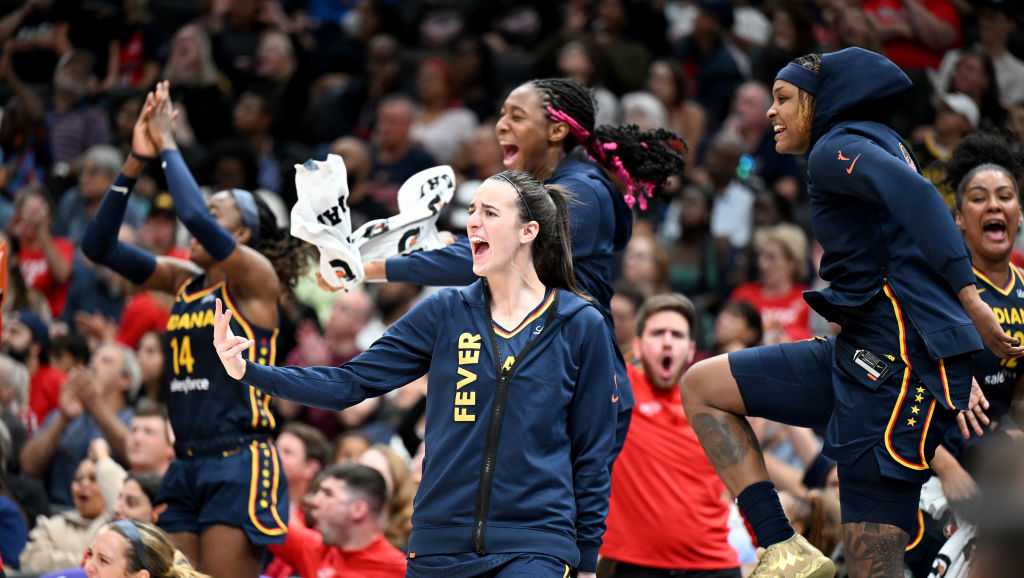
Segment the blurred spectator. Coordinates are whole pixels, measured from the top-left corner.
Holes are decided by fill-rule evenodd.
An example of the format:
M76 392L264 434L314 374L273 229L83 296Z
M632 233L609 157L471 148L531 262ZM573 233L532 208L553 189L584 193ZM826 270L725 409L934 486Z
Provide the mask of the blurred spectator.
M619 123L620 110L618 98L608 89L597 83L597 75L594 58L588 46L584 42L574 40L566 43L558 53L558 69L561 74L576 81L582 85L591 88L593 97L596 103L596 109L595 126Z
M106 438L115 456L122 460L127 456L128 426L132 417L132 411L127 405L125 397L139 386L140 373L133 351L118 345L108 344L95 351L88 371L81 370L71 374L61 390L58 408L52 411L22 451L21 458L22 469L26 474L46 480L48 494L53 502L60 505L70 505L73 497L67 492L75 464L86 457L91 442L98 438Z
M1008 44L1011 34L1017 29L1017 23L1014 17L1012 3L1005 0L981 0L972 3L977 17L978 33L978 41L976 48L988 55L992 62L1002 104L1006 105L1024 101L1024 63L1009 50ZM963 51L958 49L946 51L936 75L935 86L946 86L955 69Z
M456 177L456 191L449 209L442 213L440 220L446 220L451 230L458 232L465 231L468 220L468 209L473 196L483 180L504 170L502 161L503 153L496 136L493 122L487 121L477 127L470 140L463 145Z
M83 156L81 169L77 186L65 191L57 207L52 229L53 235L69 239L75 246L80 243L86 227L95 214L104 195L111 186L119 173L123 158L117 149L109 145L95 145L87 150ZM129 199L125 215L124 222L136 229L140 226L147 212L147 203L132 195Z
M665 291L668 285L668 257L663 247L659 244L654 236L648 233L637 232L632 236L623 253L622 274L623 281L646 298Z
M172 40L162 79L171 81L172 97L179 111L179 122L188 122L195 131L195 138L201 143L212 143L230 134L231 112L229 99L230 84L213 61L209 36L198 24L190 24L177 31Z
M734 21L733 3L726 0L698 0L698 10L692 35L684 38L676 51L688 76L696 82L696 99L707 113L707 130L715 130L725 118L735 90L749 74L749 63L744 55L731 41L730 34Z
M74 246L71 241L62 237L55 237L51 235L52 222L51 209L45 196L40 189L30 188L19 192L15 200L15 213L9 227L12 243L12 248L16 247L20 271L26 287L41 292L47 300L51 317L60 317L68 297L69 282L72 275L72 261L74 253Z
M768 88L759 82L751 81L743 84L737 89L731 113L724 123L723 130L737 137L743 143L745 156L752 160L752 167L743 167L739 169L760 177L763 184L790 202L796 201L801 191L802 170L794 155L783 155L775 152L774 131L766 115L771 98Z
M979 109L980 119L979 125L989 129L997 129L1004 126L1007 111L1002 107L995 70L991 57L979 48L961 51L946 85L940 85L940 92L951 93L961 93L971 98Z
M388 499L385 514L386 523L383 530L386 538L395 547L404 550L412 527L413 501L417 488L413 480L408 462L389 447L377 444L371 447L358 458L358 462L379 472L385 479Z
M301 132L302 124L294 121L294 116L301 118L308 104L311 81L297 57L290 37L281 31L268 30L261 33L255 64L255 77L252 86L267 97L273 116L273 135L282 141L305 140Z
M5 560L11 568L18 569L20 565L19 557L27 542L28 528L26 520L16 496L12 494L8 486L7 463L12 451L12 441L5 423L0 423L0 559Z
M0 80L5 80L10 88L14 89L15 95L7 101L0 125L0 150L2 150L2 165L0 165L0 189L3 193L0 197L0 226L6 229L13 214L12 200L15 192L26 187L37 186L44 182L47 176L46 172L51 163L41 105L32 98L21 95L28 90L18 82L12 80L8 72L10 64L5 61L0 61Z
M330 448L326 438L320 431L306 424L293 421L286 424L275 442L281 457L281 465L287 479L290 502L289 532L307 528L303 507L319 489L312 484L321 470L329 464ZM283 558L275 557L264 570L263 574L272 578L286 578L295 574L295 569Z
M635 124L643 131L667 128L668 113L665 107L655 96L647 92L632 92L622 97L623 124Z
M650 57L647 47L633 38L628 34L631 24L637 27L632 30L637 31L643 27L638 22L631 22L631 17L639 16L633 6L623 0L599 0L596 4L594 19L591 25L593 47L593 52L603 76L612 92L620 94L641 89L644 85ZM645 31L655 37L663 36L664 32L653 27ZM653 23L647 22L648 27Z
M420 107L411 128L411 138L419 144L440 164L448 164L452 162L463 143L470 139L477 124L477 117L462 105L457 95L453 93L453 88L450 67L446 61L436 58L428 58L421 61L417 74L416 84Z
M376 301L376 314L361 332L357 338L357 343L360 349L364 350L383 335L384 331L392 323L406 313L419 298L422 291L422 287L409 283L390 282L379 285Z
M142 400L138 405L130 421L126 447L126 461L132 474L156 475L162 477L166 472L175 457L172 432L170 422L163 407L149 400Z
M493 115L497 105L496 69L493 65L493 56L478 36L466 36L456 39L451 62L453 93L459 96L465 106L481 119Z
M734 301L726 304L718 315L715 324L715 332L716 354L727 353L759 345L763 343L763 329L761 317L756 308L748 302L742 301Z
M371 155L370 195L378 202L387 205L391 212L397 212L397 190L412 175L436 164L434 159L422 147L413 143L411 131L415 113L414 103L405 96L392 96L381 102L378 109L377 124L374 131Z
M624 446L615 463L606 531L601 552L602 561L598 574L604 578L639 578L647 576L714 572L714 576L739 578L741 574L736 553L729 543L730 498L724 484L719 480L683 410L679 386L680 378L694 359L695 345L691 332L697 318L693 303L681 295L663 293L648 298L638 314L633 350L640 363L626 366L636 402L634 414Z
M335 443L332 455L332 464L339 464L351 461L358 461L358 459L370 446L369 440L361 433L357 431L348 431L338 436Z
M762 319L765 343L776 343L796 341L810 338L810 309L802 296L807 287L802 283L807 275L807 238L799 227L789 224L783 224L759 230L754 238L758 259L759 280L736 287L729 301L746 301L757 309Z
M52 158L59 174L67 170L60 165L69 165L95 144L110 143L111 133L108 115L102 108L87 101L98 81L93 74L93 56L86 52L75 51L63 54L54 72L52 101L47 108L46 121Z
M946 182L946 165L958 144L969 134L978 128L979 116L978 108L971 98L958 92L953 94L937 95L936 117L933 125L918 131L914 152L923 175L934 184L952 209L955 205L955 193Z
M270 551L295 568L297 574L303 578L312 578L320 576L358 576L368 578L403 578L406 571L405 555L385 540L380 523L386 505L387 491L383 477L371 468L357 464L331 465L321 475L318 489L311 499L311 513L316 522L316 531L300 525L295 517L291 519L285 544L270 546Z
M125 476L124 471L108 458L100 462L86 458L73 463L74 475L64 493L73 496L73 509L37 520L36 527L29 533L29 541L21 556L21 569L25 572L40 573L78 566L81 562L83 554L97 531L110 520L117 496Z
M777 0L766 4L765 10L771 19L771 38L769 43L755 52L752 69L755 80L765 85L771 85L778 71L786 64L798 57L815 51L816 45L814 34L814 21L809 3L799 0Z
M141 386L140 391L140 402L144 398L154 402L158 401L163 394L162 390L164 377L164 354L162 337L162 331L148 331L140 339L136 351L136 357L140 367Z
M163 475L153 474L143 474L129 473L126 478L118 494L113 512L113 520L132 520L152 524L156 523L160 513L166 508L166 504L157 504L157 498Z
M50 353L51 362L54 367L66 374L75 368L79 368L88 365L91 354L87 340L76 332L62 335L58 335L51 340Z
M348 202L353 230L372 220L390 217L392 213L386 204L380 203L370 195L370 184L368 180L372 169L370 153L370 148L361 140L351 137L345 137L335 140L329 147L329 153L340 155L345 160L350 196Z
M235 106L233 115L235 132L241 137L245 138L258 157L258 187L279 193L282 186L281 168L275 155L275 140L271 133L271 129L275 115L267 95L253 91L247 91L240 96Z
M301 523L300 504L309 491L314 480L322 469L330 463L330 447L325 436L315 428L299 422L289 422L284 426L275 443L281 457L281 464L288 482L292 516L296 517L295 523Z
M620 282L615 286L615 290L610 303L611 313L614 324L616 342L623 357L628 363L632 356L633 341L636 334L636 318L644 299L643 295L627 282Z
M138 244L158 256L168 256L188 260L190 255L188 249L177 244L177 220L172 196L168 192L160 191L152 200L145 218L138 231Z
M737 177L737 167L743 152L743 143L736 137L723 132L713 140L709 148L706 159L707 180L713 193L711 216L711 232L713 236L726 238L734 248L741 249L747 246L751 238L752 209L754 200L754 191Z
M687 167L696 166L696 157L697 151L705 136L706 121L704 109L690 98L689 86L686 77L678 63L670 60L657 60L652 63L649 74L647 90L661 101L668 113L668 129L683 137L688 146L685 156Z
M62 385L65 379L64 373L50 365L49 360L50 339L46 323L36 314L26 310L19 310L4 324L2 342L3 352L15 360L24 364L30 375L28 394L28 404L29 412L26 423L30 433L57 407Z
M955 6L951 0L864 0L861 6L883 42L884 53L895 63L905 70L936 69L940 63L944 52L957 46L960 42L960 19Z
M6 354L0 354L0 420L6 427L10 439L4 459L0 461L0 472L10 471L15 473L19 470L17 457L26 441L28 434L26 425L29 421L28 391L29 387L29 373L25 366Z
M123 5L123 15L121 24L117 29L116 48L117 53L116 67L112 74L108 74L108 78L113 80L115 87L144 89L156 84L160 71L160 50L166 39L166 28L154 21L150 12L147 0L124 0ZM133 121L137 117L138 110L132 116Z

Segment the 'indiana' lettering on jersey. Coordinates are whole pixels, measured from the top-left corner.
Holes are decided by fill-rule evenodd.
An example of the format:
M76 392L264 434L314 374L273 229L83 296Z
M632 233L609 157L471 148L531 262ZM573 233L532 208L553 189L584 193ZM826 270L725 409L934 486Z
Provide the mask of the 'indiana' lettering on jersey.
M275 363L277 329L270 330L250 324L239 312L224 282L204 289L204 278L202 274L185 283L177 293L166 328L164 351L170 370L168 409L178 444L189 445L194 442L210 442L218 438L259 433L271 433L276 426L276 420L270 407L271 397L250 386L241 384L227 376L213 346L213 324L215 300L219 298L233 313L230 323L233 332L254 340L254 346L243 356L257 363L271 365Z
M990 417L997 418L1009 409L1015 384L1024 369L1024 359L1000 359L987 349L983 349L975 358L975 377L985 393L991 405L989 413ZM1024 342L1024 279L1021 272L1011 264L1011 277L1006 287L998 287L982 273L975 269L978 287L982 298L992 309L1000 325L1008 335Z

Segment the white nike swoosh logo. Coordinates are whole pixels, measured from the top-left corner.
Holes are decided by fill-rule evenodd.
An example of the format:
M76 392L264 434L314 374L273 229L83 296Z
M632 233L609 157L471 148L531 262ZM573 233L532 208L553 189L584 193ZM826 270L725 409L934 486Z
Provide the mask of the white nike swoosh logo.
M116 185L111 185L111 190L118 192L122 194L126 194L130 191L127 187Z

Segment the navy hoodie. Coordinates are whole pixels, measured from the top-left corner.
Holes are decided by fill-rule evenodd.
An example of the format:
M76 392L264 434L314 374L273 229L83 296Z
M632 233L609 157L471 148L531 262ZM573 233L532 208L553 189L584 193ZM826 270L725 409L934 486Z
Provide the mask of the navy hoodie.
M573 293L558 290L557 299L533 328L533 337L509 371L500 371L485 280L479 280L465 288L443 290L427 298L391 326L369 349L341 367L279 368L248 363L243 381L273 395L315 407L337 410L386 393L428 373L426 451L422 481L414 502L413 528L408 547L410 557L434 554L532 552L554 556L583 571L594 571L607 512L610 483L607 457L614 443L618 394L613 372L614 346L606 321L597 308Z
M857 47L823 55L818 78L808 166L808 185L814 234L825 250L819 275L831 285L822 291L804 294L809 304L828 319L839 321L838 308L855 308L868 302L888 283L933 360L980 350L983 342L957 298L958 290L975 281L967 248L947 208L931 183L918 173L918 164L898 134L885 124L860 119L873 117L869 110L881 100L906 91L912 85L908 77L886 57ZM970 384L965 382L950 393L955 407L966 407ZM948 407L940 383L927 382L935 397Z
M615 253L622 251L629 242L632 231L633 216L622 195L603 170L593 162L571 156L564 159L545 183L564 187L572 193L573 200L570 204L571 238L576 281L580 289L595 299L611 327L610 301L614 292L612 286L615 270ZM388 258L385 264L387 280L437 286L465 286L479 279L472 271L472 254L467 237L460 237L457 242L442 249ZM616 375L623 386L621 411L628 411L634 404L624 362L616 362Z

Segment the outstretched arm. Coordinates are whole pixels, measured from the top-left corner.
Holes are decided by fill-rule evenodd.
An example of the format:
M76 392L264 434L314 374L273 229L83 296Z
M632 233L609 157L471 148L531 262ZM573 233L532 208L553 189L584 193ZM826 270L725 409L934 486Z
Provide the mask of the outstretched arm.
M443 323L438 312L437 299L432 297L420 303L398 321L366 351L341 367L271 367L246 362L241 353L254 346L253 341L233 334L229 325L232 311L223 311L219 300L215 304L214 346L229 376L274 396L295 401L309 406L338 410L355 405L367 398L382 395L423 375L428 372L433 353L435 336Z
M432 286L466 286L476 281L477 277L472 270L472 255L467 237L460 237L454 243L437 250L416 252L408 255L391 257L383 261L372 261L366 264L365 270L368 281L376 281L406 282Z
M271 263L265 256L241 243L211 215L198 185L179 152L173 133L175 112L171 104L168 81L159 83L153 97L153 109L146 126L148 135L159 153L178 218L212 258L223 265L235 289L244 297L264 298L275 302L281 291L280 283Z

